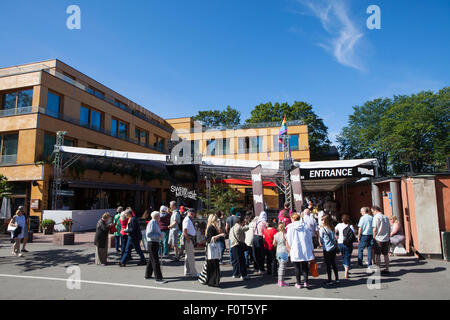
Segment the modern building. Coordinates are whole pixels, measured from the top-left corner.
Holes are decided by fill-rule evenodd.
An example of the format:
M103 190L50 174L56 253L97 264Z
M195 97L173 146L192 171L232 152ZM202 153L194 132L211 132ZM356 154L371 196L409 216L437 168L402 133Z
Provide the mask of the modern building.
M51 185L53 174L53 167L50 161L56 139L56 131L66 131L64 145L80 147L147 153L166 154L168 141L173 129L165 120L100 83L56 59L0 69L0 173L7 177L13 188L12 209L23 204L31 215L41 215L42 210L49 209L51 204ZM136 171L135 167L106 161L93 161L87 159L79 161L64 172L66 194L59 208L83 209L113 207L118 203L131 205L138 210L157 205L168 200L170 186L157 172L147 168Z
M204 158L217 158L238 160L283 161L283 148L279 141L280 122L268 123L248 124L231 127L223 127L205 128L191 117L167 119L166 120L174 129L174 136L190 142L190 150L191 156L200 154ZM308 137L308 126L299 121L289 121L287 125L288 142L290 151L289 155L295 162L310 162L310 156ZM251 180L239 179L223 179L222 182L226 183L240 192L240 207L250 207L253 202ZM284 199L283 193L278 190L277 184L267 182L264 186L264 198L267 208L275 210L283 206Z

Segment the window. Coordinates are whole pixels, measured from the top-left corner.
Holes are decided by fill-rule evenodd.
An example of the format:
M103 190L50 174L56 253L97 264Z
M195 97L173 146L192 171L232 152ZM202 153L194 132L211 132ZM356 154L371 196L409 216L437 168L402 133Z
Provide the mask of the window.
M101 99L104 99L104 93L90 86L89 85L87 89L88 93L89 93Z
M299 136L298 134L296 135L290 135L289 138L289 142L290 150L299 150Z
M155 148L161 152L163 152L165 148L165 139L161 137L157 136L155 136L156 138L154 145Z
M17 133L13 134L6 134L0 135L0 151L1 149L0 158L0 163L4 164L13 163L11 164L16 163L17 159L18 143L18 134Z
M116 137L123 138L128 138L128 124L125 123L119 120L113 118L112 120L111 127L111 134Z
M148 131L146 131L136 127L135 130L135 138L139 143L144 144L148 144L148 139L149 135Z
M23 90L18 90L11 92L6 93L3 95L2 108L3 109L13 109L18 108L29 107L32 105L33 95L33 89L21 89Z
M222 155L231 154L231 153L230 146L231 148L230 143L231 139L229 138L225 138L227 139L222 139Z
M47 98L47 102L46 113L51 116L56 117L58 117L61 112L61 96L53 93L49 91L48 94Z
M250 146L249 144L250 149L250 153L256 153L263 152L263 137L251 137L250 140Z
M298 134L296 135L288 135L290 150L299 150L299 138ZM277 135L275 136L273 136L273 151L276 152L282 152L283 150L283 146L278 142L279 136Z
M213 140L207 140L206 145L207 150L206 151L206 155L212 155L212 156L216 155L216 144L217 144L215 139L211 139Z
M86 126L96 130L100 130L102 127L102 113L84 106L81 106L80 113L80 124L84 126Z
M244 153L248 153L249 151L250 140L249 137L238 138L238 151L240 154Z
M44 136L44 143L43 158L46 159L50 159L48 158L52 155L54 148L55 143L56 145L56 135L49 133L45 133ZM71 147L75 146L75 141L69 138L64 137L64 141L62 145Z
M124 110L127 110L128 108L127 106L118 100L115 100L114 104L115 106L120 108Z

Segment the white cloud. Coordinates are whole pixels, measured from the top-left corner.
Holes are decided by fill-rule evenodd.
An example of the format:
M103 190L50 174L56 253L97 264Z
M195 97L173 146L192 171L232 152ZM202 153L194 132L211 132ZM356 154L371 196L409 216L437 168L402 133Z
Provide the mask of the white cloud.
M340 64L354 68L360 71L365 71L365 68L361 62L356 52L356 47L364 35L356 26L349 16L348 9L344 1L330 0L298 0L298 2L309 9L310 13L319 19L324 29L330 37L325 43L318 43L317 45L325 49L333 55Z

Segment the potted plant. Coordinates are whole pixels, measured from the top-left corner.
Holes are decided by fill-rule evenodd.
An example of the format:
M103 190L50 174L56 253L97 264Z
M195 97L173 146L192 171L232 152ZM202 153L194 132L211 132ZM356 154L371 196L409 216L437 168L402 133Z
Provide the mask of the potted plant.
M45 235L53 234L54 227L55 223L56 222L50 219L45 219L41 221L41 226L43 230Z
M69 218L67 218L63 220L62 224L65 226L66 232L71 232L72 230L73 220Z

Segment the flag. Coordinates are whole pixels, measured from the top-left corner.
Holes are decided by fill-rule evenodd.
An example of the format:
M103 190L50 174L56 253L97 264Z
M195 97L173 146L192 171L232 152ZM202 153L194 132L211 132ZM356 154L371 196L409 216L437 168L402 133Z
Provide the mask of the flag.
M283 141L282 136L286 134L287 134L286 115L285 117L284 115L284 119L281 126L279 134L279 138L278 140L280 144L283 144Z

